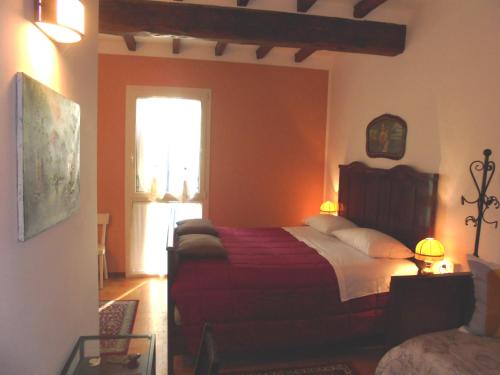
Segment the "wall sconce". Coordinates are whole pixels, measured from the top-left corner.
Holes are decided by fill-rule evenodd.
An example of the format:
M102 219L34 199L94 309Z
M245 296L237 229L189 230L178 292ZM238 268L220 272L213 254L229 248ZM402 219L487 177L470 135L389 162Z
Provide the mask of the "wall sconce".
M330 201L326 201L322 203L320 207L320 213L325 214L336 215L338 212L338 203Z
M35 12L34 23L51 39L59 43L75 43L81 40L84 34L85 12L84 5L78 0L35 0Z
M444 256L444 247L441 242L433 238L425 238L418 243L415 250L415 259L425 262L425 267L421 271L422 274L432 274L432 263L438 261L443 260Z

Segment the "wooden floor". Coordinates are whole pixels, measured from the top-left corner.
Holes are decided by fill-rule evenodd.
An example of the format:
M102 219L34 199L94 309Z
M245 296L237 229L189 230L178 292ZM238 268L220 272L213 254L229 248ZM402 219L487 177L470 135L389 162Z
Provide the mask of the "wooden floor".
M156 334L156 375L167 375L167 278L131 278L129 279L114 279L106 280L104 288L100 292L100 300L139 299L139 303L133 333ZM341 354L324 354L312 356L295 356L276 359L253 359L251 363L244 361L224 363L223 372L237 370L249 370L263 368L275 368L286 367L298 363L306 365L323 361L348 362L361 375L372 375L378 362L383 354L383 348L372 347L354 350ZM175 364L175 375L192 375L193 371L192 359L188 358L176 357Z
M376 367L385 350L379 347L365 347L367 348L351 349L342 353L335 351L321 354L317 353L311 354L300 353L292 355L281 355L277 356L270 353L266 360L262 358L258 359L254 358L250 363L248 360L228 362L223 362L223 367L222 372L239 372L237 371L247 372L265 369L267 370L289 368L301 368L309 366L318 366L324 364L348 364L357 375L373 375Z
M104 288L100 290L100 300L131 300L136 299L140 301L138 307L134 326L133 333L156 334L156 375L167 375L167 278L131 278L129 279L113 279L105 280Z

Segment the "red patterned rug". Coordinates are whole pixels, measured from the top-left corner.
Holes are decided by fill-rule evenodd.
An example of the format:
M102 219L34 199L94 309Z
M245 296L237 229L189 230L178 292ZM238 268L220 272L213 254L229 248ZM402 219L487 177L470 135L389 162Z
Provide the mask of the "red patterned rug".
M117 301L100 301L99 305L100 335L126 335L132 332L139 301L137 300L121 300ZM125 354L128 349L129 340L123 339L118 340L101 340L101 354Z
M326 363L328 364L304 366L281 368L254 370L252 371L224 372L224 375L357 375L357 372L348 365L344 363Z

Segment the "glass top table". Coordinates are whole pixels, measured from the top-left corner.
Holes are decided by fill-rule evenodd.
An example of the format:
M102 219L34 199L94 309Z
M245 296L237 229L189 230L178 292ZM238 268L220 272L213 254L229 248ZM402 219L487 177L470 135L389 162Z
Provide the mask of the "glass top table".
M60 375L155 375L155 335L133 335L107 336L81 336L76 343L74 348Z

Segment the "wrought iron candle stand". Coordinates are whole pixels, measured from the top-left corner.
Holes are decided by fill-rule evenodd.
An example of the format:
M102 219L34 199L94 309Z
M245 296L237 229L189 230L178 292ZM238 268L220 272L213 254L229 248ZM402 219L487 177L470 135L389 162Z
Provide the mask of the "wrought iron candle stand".
M495 162L488 160L492 153L491 149L486 149L483 151L484 157L484 162L478 160L471 163L469 168L473 181L478 192L478 198L473 201L469 201L462 195L461 200L462 206L466 203L477 205L478 213L476 217L471 215L466 217L465 222L466 226L471 222L476 228L476 232L474 252L475 257L479 257L478 253L481 230L481 226L483 222L487 224L494 224L496 229L498 226L498 221L488 221L484 216L485 212L491 207L497 209L500 207L500 203L496 196L490 196L486 194L489 185L495 172ZM473 171L482 172L481 187L479 184Z

